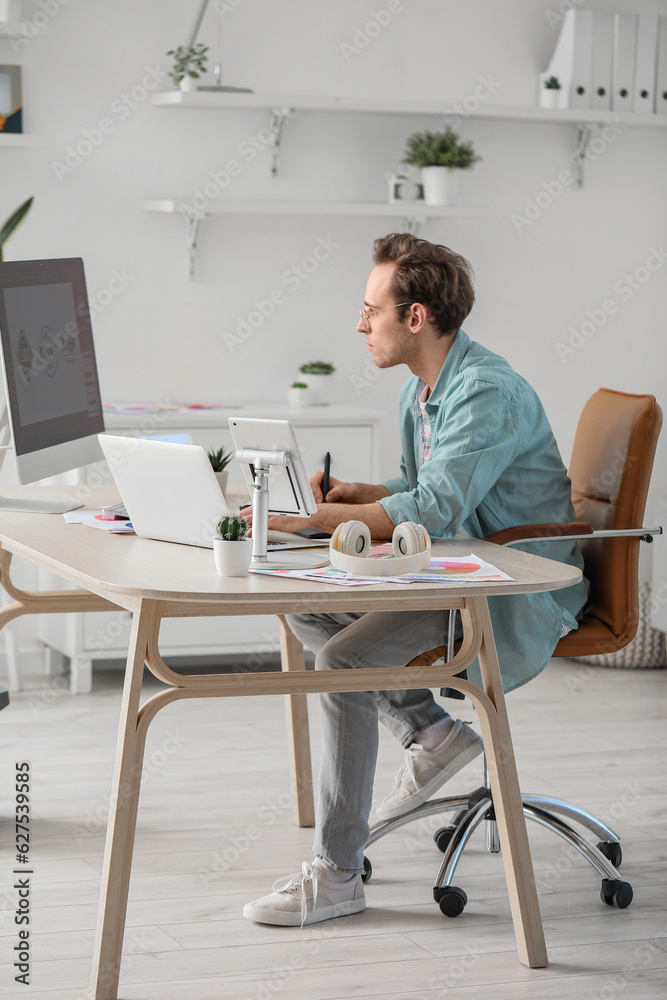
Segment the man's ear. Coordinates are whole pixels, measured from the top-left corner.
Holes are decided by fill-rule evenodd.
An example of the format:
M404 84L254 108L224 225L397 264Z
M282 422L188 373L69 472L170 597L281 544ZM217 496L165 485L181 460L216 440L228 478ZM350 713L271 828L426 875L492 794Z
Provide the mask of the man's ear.
M415 334L425 327L428 322L428 312L425 306L421 303L412 303L410 311L410 330L412 334Z

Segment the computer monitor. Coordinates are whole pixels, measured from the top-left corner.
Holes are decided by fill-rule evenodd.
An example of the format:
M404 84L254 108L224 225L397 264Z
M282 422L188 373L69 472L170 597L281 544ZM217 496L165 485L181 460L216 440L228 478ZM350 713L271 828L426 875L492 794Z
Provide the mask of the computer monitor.
M13 449L20 483L28 484L80 468L103 458L96 434L105 430L82 258L64 258L52 260L0 262L0 335L6 406L4 418L0 423L5 439L9 428L10 441L1 443L4 450ZM72 509L81 504L0 497L0 509L56 513Z

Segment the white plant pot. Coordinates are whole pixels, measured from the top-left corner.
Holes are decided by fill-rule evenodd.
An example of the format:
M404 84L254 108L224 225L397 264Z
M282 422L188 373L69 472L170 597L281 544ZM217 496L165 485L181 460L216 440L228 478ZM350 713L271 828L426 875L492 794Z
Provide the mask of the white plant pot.
M540 91L539 98L540 107L552 109L559 107L561 90L559 89L547 89L543 87Z
M311 405L313 398L313 394L310 388L305 389L290 387L287 392L287 402L290 407L299 408Z
M22 0L0 0L0 22L15 22L21 20L22 6Z
M226 491L229 472L226 468L223 472L215 472L216 479L217 479L220 486L221 491L224 495Z
M311 404L319 405L328 404L332 401L333 393L333 374L305 374L311 393Z
M192 77L187 74L179 81L179 87L181 91L187 92L191 92L195 91L197 86L195 78Z
M225 577L242 577L247 575L252 556L253 540L249 539L234 541L227 540L216 537L213 541L213 551L216 570L219 575Z
M436 205L443 205L454 204L457 198L460 175L460 171L456 171L443 167L433 166L422 168L422 179L424 191L424 199L427 204Z

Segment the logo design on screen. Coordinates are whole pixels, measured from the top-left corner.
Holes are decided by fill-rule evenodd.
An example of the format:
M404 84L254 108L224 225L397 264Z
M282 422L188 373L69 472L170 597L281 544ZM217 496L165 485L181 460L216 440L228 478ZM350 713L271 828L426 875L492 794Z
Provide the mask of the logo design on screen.
M57 355L55 339L48 326L43 326L40 336L39 351L34 351L29 342L23 329L20 333L17 352L17 360L24 378L27 383L32 375L44 370L51 378L55 376L57 369Z

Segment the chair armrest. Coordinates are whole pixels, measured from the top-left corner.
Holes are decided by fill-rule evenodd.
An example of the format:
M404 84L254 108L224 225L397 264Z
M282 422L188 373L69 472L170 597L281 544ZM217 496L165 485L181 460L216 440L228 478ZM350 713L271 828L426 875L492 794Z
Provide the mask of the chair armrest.
M551 523L528 525L521 525L501 530L486 536L485 540L501 545L510 544L515 544L526 541L548 541L572 536L579 537L594 534L593 526L586 522L569 522L567 523Z
M638 537L640 541L653 542L653 536L664 534L661 526L651 528L605 529L594 530L588 522L571 522L564 523L529 525L517 526L499 531L486 536L485 540L502 545L515 545L533 542L545 542L562 540L568 537L572 539Z

